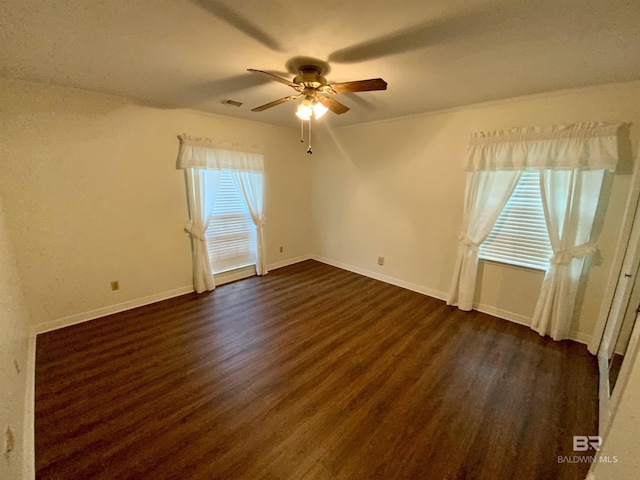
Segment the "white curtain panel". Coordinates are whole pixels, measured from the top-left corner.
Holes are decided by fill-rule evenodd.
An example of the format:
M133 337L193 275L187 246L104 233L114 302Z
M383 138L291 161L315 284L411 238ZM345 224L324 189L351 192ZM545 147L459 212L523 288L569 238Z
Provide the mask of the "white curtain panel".
M593 238L592 231L604 178L605 170L578 170L541 170L541 193L548 232L554 254L550 261L535 310L531 327L541 335L550 335L555 341L568 338L574 313L577 290L587 257L597 250L597 238Z
M256 229L257 252L256 273L259 275L264 275L268 273L267 268L264 239L264 227L266 220L263 210L263 174L259 173L243 171L232 171L231 175L236 186L241 193Z
M517 170L492 170L488 171L474 171L467 174L467 179L463 217L463 224L458 236L460 242L449 299L447 303L451 305L456 305L462 310L472 310L478 266L478 248L487 238L520 179L522 172Z
M186 168L187 194L190 219L185 228L191 236L192 242L193 272L193 284L197 293L214 290L215 284L212 272L205 234L208 227L215 203L216 194L220 179L221 172L214 170L205 170L194 168Z
M252 151L257 147L246 145L217 141L211 138L190 136L186 134L182 134L177 136L180 142L177 164L177 169L185 169L187 180L187 191L190 219L186 228L192 237L193 255L193 279L196 292L201 293L215 288L205 236L212 212L222 169L231 171L234 179L244 198L257 230L257 275L267 274L264 235L264 227L266 220L263 209L264 156Z

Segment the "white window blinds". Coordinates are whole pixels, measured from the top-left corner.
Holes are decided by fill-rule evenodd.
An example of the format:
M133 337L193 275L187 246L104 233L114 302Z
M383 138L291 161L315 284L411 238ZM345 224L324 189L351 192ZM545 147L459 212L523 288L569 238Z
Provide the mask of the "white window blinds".
M250 216L243 200L237 190L229 171L222 171L213 211L210 222L205 235L211 263L212 272L216 274L256 264L256 228Z
M542 270L548 269L549 260L553 254L549 240L540 193L539 171L525 171L487 239L481 245L479 249L479 258Z

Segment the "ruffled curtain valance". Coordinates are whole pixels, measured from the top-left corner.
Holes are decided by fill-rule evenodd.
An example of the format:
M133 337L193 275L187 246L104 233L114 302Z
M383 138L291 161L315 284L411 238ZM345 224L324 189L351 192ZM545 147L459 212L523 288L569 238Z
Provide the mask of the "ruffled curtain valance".
M477 132L472 135L465 163L465 171L543 169L566 170L582 169L587 170L615 170L618 159L618 129L622 124L587 122L561 126L514 128L509 130L490 132Z
M195 137L183 134L178 136L180 147L177 162L177 168L182 169L193 168L215 170L225 170L258 173L264 172L264 156L258 153L243 151L255 148L254 147L231 144L221 144L209 138Z

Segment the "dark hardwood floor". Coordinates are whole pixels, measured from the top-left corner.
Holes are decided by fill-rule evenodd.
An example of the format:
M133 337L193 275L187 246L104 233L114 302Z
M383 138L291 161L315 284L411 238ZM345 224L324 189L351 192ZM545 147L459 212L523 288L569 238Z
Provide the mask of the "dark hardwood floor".
M36 466L38 479L222 479L227 480L584 479L589 465L558 463L558 456L572 455L572 435L597 435L597 363L580 344L543 339L527 328L477 312L464 313L440 301L319 263L308 261L221 287L206 295L191 294L38 336L36 378Z

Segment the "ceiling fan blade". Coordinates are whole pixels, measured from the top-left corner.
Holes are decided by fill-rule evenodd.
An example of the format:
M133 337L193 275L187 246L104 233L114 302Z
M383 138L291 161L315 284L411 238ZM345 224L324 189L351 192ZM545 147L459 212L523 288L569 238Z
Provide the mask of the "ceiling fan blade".
M288 80L273 74L264 71L253 69L246 69L250 72L255 73L266 76L272 80L274 80L294 88L298 87L298 85Z
M358 92L382 90L386 90L387 84L382 78L375 78L377 79L372 79L340 83L329 85L336 94Z
M328 97L318 96L318 99L321 103L323 105L334 113L338 114L342 114L348 112L349 108L337 101L332 98Z
M291 100L293 100L299 97L299 95L294 95L285 97L282 98L274 101L258 107L252 109L251 111L254 112L259 112L276 106Z

